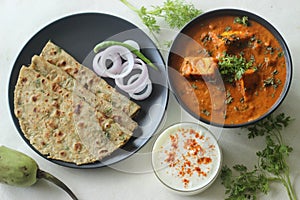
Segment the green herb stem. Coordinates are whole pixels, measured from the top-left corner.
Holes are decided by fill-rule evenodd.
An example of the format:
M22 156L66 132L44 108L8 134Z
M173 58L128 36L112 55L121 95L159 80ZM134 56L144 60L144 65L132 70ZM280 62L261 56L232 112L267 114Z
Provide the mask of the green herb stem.
M297 200L297 197L291 182L290 180L289 171L288 171L282 175L276 176L278 177L273 177L273 176L268 178L268 181L271 182L277 182L282 183L282 184L285 188L288 194L289 198L289 200Z
M285 188L290 200L297 200L296 194L292 184L291 185L289 166L287 162L287 158L293 149L289 146L285 144L281 133L284 127L288 126L288 125L292 119L288 116L287 118L284 113L282 113L276 116L271 115L253 125L248 127L248 138L253 138L257 136L265 136L266 146L263 150L256 152L258 159L257 165L253 171L247 171L247 167L235 167L238 166L244 166L242 165L235 165L233 168L240 173L238 176L234 175L228 167L221 173L222 182L226 189L226 194L230 194L228 199L245 199L246 196L249 199L256 199L257 193L262 192L266 194L269 190L269 184L273 182L280 182ZM249 180L246 182L243 180Z
M278 128L274 129L276 130L276 134L274 134L279 144L283 144L283 139L279 129Z
M139 17L143 23L149 30L159 46L159 41L155 35L160 32L161 28L156 19L161 17L168 24L170 28L182 28L184 25L197 16L203 12L195 8L193 4L189 4L182 0L167 0L160 6L152 6L150 10L143 6L139 9L134 6L126 0L119 0L123 3L130 9L136 13Z
M285 179L284 177L285 185L286 189L287 189L290 200L297 200L297 197L293 187L291 181L290 182L289 170L285 173Z
M281 182L286 189L290 200L294 200L293 196L290 189L289 185L283 176L282 178L281 176Z
M138 14L141 13L138 11L140 10L135 7L130 3L126 0L119 0L123 3L129 8L134 11Z

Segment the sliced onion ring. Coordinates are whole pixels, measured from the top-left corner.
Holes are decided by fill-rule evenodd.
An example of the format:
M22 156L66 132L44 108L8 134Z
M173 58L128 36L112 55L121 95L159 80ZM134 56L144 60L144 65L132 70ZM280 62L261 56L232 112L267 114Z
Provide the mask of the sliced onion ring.
M142 85L145 87L141 87L137 88L135 92L131 93L129 93L129 96L134 99L137 100L143 100L150 96L150 95L152 91L152 84L150 80L151 79L147 79L146 85ZM128 80L128 81L130 85L131 80L130 79L133 78L133 79L135 78L134 75Z
M122 46L116 46L111 46L104 50L99 63L100 66L105 68L105 74L108 75L106 76L114 79L118 78L121 78L127 76L132 70L134 63L134 58L132 53L126 48ZM110 60L117 56L122 57L122 58L128 62L128 63L125 67L121 65L120 66L119 65L120 69L118 73L114 73L110 71L106 68L106 60Z
M132 78L132 76L136 77L129 82L129 80L128 80L126 85L124 82L124 78L119 78L115 79L115 82L118 87L123 90L129 93L131 93L135 91L137 87L140 87L140 85L146 85L147 79L149 79L148 71L147 67L144 63L142 64L134 64L133 69L140 69L141 71L141 73L136 75L138 75L139 76L135 76L136 74L133 75L129 78Z
M133 89L127 92L130 93L139 93L144 90L149 81L150 81L148 77L144 78L146 79L142 79L144 80L143 83L139 84ZM135 82L136 82L136 80L140 78L140 74L135 74L133 75L128 79L127 84L128 86L128 84L131 85Z
M107 77L115 79L115 84L122 90L128 93L130 97L136 100L143 100L151 94L152 90L152 84L149 75L147 65L142 60L138 58L125 47L118 45L108 47L104 50L95 55L93 62L93 67L95 72L99 75L103 77ZM126 43L133 45L138 45L136 42L130 40L126 41ZM113 64L107 65L107 60L108 60Z
M111 60L113 64L112 65L109 69L106 68L106 66L102 66L100 63L100 59L102 56L104 52L103 51L96 54L96 55L93 60L93 68L95 72L99 75L103 77L108 77L107 72L108 71L111 73L120 73L121 69L122 70L120 66L122 65L122 61L120 57L115 56L114 59L112 56L108 56L107 60L108 59Z

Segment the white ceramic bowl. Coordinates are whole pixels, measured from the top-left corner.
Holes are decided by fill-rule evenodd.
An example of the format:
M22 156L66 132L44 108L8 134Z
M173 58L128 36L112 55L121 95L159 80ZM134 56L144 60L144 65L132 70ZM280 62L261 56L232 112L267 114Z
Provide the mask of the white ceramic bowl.
M199 124L187 122L178 123L171 126L164 130L159 136L153 145L152 158L152 164L154 172L157 177L165 186L171 190L181 194L192 195L200 193L209 187L216 179L220 171L222 163L222 153L217 141L213 134L207 129Z

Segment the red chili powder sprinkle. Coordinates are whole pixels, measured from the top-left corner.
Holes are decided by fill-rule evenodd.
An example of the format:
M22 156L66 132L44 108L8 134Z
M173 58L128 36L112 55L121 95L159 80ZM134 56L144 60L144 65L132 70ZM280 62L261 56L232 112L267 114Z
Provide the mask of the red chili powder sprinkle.
M198 134L200 134L193 129L190 129L189 133L190 131L190 134L196 134L194 135Z
M204 135L202 135L198 138L202 140L204 139Z
M200 176L207 176L207 173L203 171L198 165L204 164L208 164L212 162L212 159L209 157L204 157L196 158L202 155L206 152L198 142L197 139L201 139L201 140L205 139L205 136L196 131L192 129L177 129L185 139L188 133L190 137L185 140L183 145L184 149L188 150L185 155L184 153L181 158L176 158L177 156L176 152L178 147L179 138L178 134L173 134L169 136L171 143L171 147L170 151L165 151L166 156L165 162L169 163L169 167L175 167L178 171L177 176L181 177L184 187L188 187L189 181L188 177L191 177L195 172ZM197 164L190 162L194 159L198 159L197 160ZM209 148L214 150L215 146L214 145L210 145ZM180 161L182 158L183 162Z
M171 142L171 146L175 149L179 148L178 147L178 134L174 135L170 135Z
M198 176L202 176L201 175L206 177L207 175L207 173L203 172L205 171L202 171L200 167L195 167L195 170L198 174Z
M212 159L209 157L202 157L198 159L197 162L199 164L208 164L212 162Z
M187 159L184 163L184 166L186 166L190 167L191 166L191 162L188 160Z
M205 151L198 142L194 139L187 139L187 140L184 145L184 148L188 150L192 151L192 155L196 156L199 152L202 153L206 152Z
M183 182L185 187L187 187L187 185L188 185L190 181L188 179L184 179L182 180Z
M181 177L185 176L186 173L182 170L180 171L179 171L178 175Z
M175 161L176 153L173 151L167 153L167 158L164 160L168 163L169 163L170 168L171 167L175 165Z
M201 134L193 129L190 129L189 133L192 134L196 135L195 136L195 138L200 138L198 139L203 140L204 139L204 135L199 135Z

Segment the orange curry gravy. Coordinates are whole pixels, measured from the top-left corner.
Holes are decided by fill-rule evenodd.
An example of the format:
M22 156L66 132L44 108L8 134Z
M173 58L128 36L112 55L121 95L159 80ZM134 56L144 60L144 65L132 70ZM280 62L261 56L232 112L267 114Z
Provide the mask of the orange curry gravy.
M179 75L171 76L174 88L182 102L187 107L198 116L214 123L221 124L239 124L251 121L259 117L268 111L280 96L283 89L286 77L286 64L282 49L279 43L267 29L258 23L249 19L249 27L242 24L234 23L235 16L220 16L213 19L210 19L198 25L186 30L185 34L192 38L192 40L184 39L175 44L174 48L176 52L171 54L169 58L169 66L177 71ZM208 57L213 58L218 69L220 58L225 52L229 54L239 56L241 52L243 56L247 61L252 60L253 64L250 70L250 75L244 74L242 80L236 80L232 82L226 81L226 75L220 75L218 70L216 72L212 78L206 79L201 76L184 76L180 71L185 57ZM230 47L224 43L236 38L239 37L237 43Z

